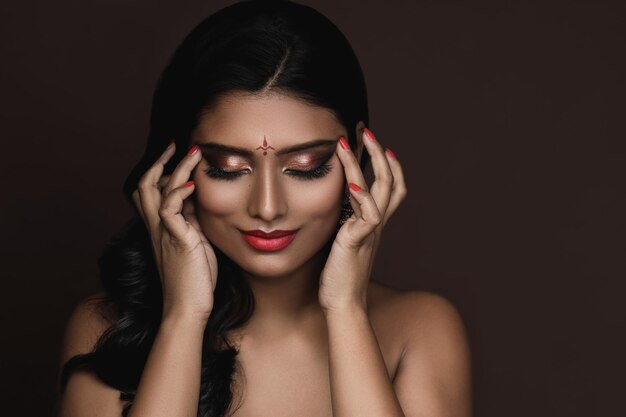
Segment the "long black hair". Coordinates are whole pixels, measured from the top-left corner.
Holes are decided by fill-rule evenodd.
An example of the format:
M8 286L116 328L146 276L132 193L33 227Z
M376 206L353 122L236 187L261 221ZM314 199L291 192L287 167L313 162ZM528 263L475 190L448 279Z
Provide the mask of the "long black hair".
M359 120L369 125L366 89L362 70L348 40L331 21L311 7L284 0L254 0L239 2L218 11L201 22L184 40L163 72L153 98L148 140L143 156L127 177L122 190L134 209L131 196L140 178L162 153L172 139L176 142L176 153L165 167L164 174L170 174L184 156L201 112L210 107L224 94L234 92L260 94L271 92L286 94L330 110L345 127L351 147L356 148L355 126ZM162 309L161 287L147 228L135 210L135 215L106 247L98 260L100 275L106 294L99 302L104 311L113 311L113 324L102 334L92 352L72 357L64 366L61 375L61 390L63 390L71 373L81 367L88 367L105 383L121 391L120 399L127 401L122 416L128 415L148 355L160 324ZM254 310L254 297L236 264L214 246L219 267L213 308L204 333L198 417L221 417L232 411L232 384L237 367L237 350L227 341L226 332L245 324ZM360 167L365 168L370 158L364 148Z

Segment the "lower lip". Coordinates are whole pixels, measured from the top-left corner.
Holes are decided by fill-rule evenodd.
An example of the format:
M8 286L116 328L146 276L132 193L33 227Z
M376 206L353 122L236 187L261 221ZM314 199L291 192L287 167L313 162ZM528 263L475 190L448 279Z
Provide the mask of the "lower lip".
M280 237L268 239L243 233L242 234L243 238L254 248L263 251L276 251L284 248L290 244L293 240L295 238L296 232L291 233L291 234Z

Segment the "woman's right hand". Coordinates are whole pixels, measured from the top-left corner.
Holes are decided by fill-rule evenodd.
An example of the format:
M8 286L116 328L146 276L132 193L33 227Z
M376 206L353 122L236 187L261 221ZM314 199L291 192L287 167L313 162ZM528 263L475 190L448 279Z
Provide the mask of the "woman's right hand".
M137 190L132 193L133 200L151 236L152 246L161 281L163 297L163 319L170 318L197 319L206 322L213 308L213 298L217 277L217 262L214 250L199 226L192 201L186 200L195 189L195 184L189 180L192 171L201 159L201 153L195 145L181 161L170 176L162 176L165 164L175 154L175 144L172 143L160 157L146 172L139 181Z

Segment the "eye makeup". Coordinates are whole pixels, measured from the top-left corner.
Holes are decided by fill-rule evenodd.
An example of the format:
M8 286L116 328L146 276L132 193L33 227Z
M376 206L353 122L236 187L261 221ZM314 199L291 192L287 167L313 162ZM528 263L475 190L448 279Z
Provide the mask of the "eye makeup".
M244 168L247 164L244 159L238 156L230 155L226 155L220 152L203 152L203 156L208 166L204 171L210 178L226 180L232 180L244 174L245 169Z
M332 167L328 162L334 153L334 150L325 154L305 154L297 155L287 164L287 168L284 172L295 179L300 180L311 180L324 177L331 171ZM218 180L234 180L239 177L246 174L249 169L245 168L248 164L240 157L206 152L204 158L208 166L204 171L208 177Z
M312 179L324 177L332 169L332 165L328 163L328 162L334 153L334 151L326 155L320 155L310 154L298 155L293 162L288 165L287 171L294 177L302 179Z

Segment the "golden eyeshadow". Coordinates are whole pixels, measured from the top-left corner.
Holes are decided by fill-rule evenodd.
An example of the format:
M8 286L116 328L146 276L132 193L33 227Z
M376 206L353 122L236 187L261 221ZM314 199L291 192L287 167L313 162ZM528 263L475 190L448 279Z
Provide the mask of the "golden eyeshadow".
M313 169L325 162L334 154L334 149L330 152L320 153L307 153L297 154L288 158L286 164L289 169L304 170L308 170ZM245 158L240 156L227 154L220 152L204 152L204 157L210 164L222 169L233 171L235 170L242 169L249 165L249 161Z
M298 155L297 157L293 158L289 161L288 165L290 169L312 169L318 166L324 161L325 157L324 155L312 155Z
M234 156L225 155L218 158L215 161L218 165L224 168L229 169L235 169L240 168L247 164L245 160L240 157Z
M205 152L203 156L210 164L218 167L221 169L226 169L233 170L240 169L247 165L246 159L239 156L225 154L221 153Z

